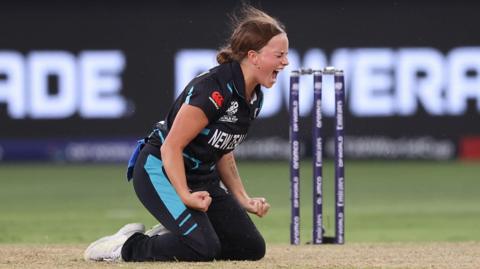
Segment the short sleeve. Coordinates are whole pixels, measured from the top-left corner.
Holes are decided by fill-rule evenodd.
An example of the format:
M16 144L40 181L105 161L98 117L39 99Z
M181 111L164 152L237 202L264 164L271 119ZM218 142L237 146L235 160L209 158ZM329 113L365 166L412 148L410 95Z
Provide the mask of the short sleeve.
M203 81L196 84L187 89L187 94L185 98L185 103L199 108L204 112L210 123L217 118L227 97L224 92L216 83L208 81Z

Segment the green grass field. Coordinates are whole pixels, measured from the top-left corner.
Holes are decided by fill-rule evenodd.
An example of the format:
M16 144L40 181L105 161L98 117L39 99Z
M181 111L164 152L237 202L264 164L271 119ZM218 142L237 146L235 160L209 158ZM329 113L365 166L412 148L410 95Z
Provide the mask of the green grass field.
M421 162L348 161L346 171L346 242L418 242L441 241L480 241L480 164L456 162ZM138 201L131 185L125 181L124 165L96 165L0 164L0 243L69 244L86 244L101 236L112 233L127 222L143 222L148 226L156 223ZM289 217L290 211L288 166L287 162L239 162L239 168L247 189L252 196L266 196L272 206L270 214L261 219L252 216L268 243L289 243ZM311 166L305 160L302 169L302 241L307 242L311 236ZM327 163L325 192L328 206L326 227L329 232L333 230L333 168L331 163Z

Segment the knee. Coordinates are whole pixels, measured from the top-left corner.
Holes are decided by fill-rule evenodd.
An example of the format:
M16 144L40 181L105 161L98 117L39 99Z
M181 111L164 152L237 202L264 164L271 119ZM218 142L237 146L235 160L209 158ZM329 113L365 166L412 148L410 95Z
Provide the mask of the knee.
M247 255L246 260L250 260L254 261L262 259L265 256L266 252L266 245L264 239L260 236L252 240L250 245L249 246L249 255Z
M217 236L211 236L207 238L206 239L206 240L202 242L197 246L198 258L199 261L212 261L216 259L220 256L221 250L221 244Z
M253 236L244 238L243 240L239 242L229 249L224 253L224 259L233 260L239 260L256 261L261 259L265 256L266 250L266 245L264 240L262 236L258 235L259 236Z
M199 258L203 261L212 261L216 259L220 256L221 250L221 245L219 241L215 241L217 242L211 242L205 245L200 254L201 257Z

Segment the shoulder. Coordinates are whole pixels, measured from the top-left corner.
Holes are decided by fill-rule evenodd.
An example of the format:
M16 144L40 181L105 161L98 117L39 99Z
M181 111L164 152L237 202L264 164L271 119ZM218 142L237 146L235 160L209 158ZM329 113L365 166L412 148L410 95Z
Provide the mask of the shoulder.
M191 84L191 88L198 93L203 95L207 95L213 98L219 96L223 98L230 98L233 92L232 91L231 86L228 82L232 80L225 71L226 66L220 65L211 69L207 72L201 74L194 79Z
M224 79L218 74L218 66L205 73L201 74L192 80L186 88L184 92L184 103L198 107L202 110L210 121L216 119L222 112L225 108L225 104L228 104L230 99L231 99L232 93Z

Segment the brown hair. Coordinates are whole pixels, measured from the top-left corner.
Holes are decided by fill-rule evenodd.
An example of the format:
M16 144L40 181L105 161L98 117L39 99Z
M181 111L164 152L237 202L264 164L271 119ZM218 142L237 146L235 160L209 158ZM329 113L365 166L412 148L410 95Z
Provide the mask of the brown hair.
M264 12L249 5L244 5L240 11L240 15L232 15L233 28L233 32L227 41L227 45L221 48L217 54L217 62L220 64L236 61L241 61L247 54L249 50L259 51L262 48L269 42L272 37L285 32L285 27L277 19L273 18Z

